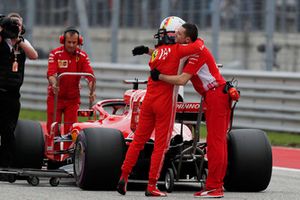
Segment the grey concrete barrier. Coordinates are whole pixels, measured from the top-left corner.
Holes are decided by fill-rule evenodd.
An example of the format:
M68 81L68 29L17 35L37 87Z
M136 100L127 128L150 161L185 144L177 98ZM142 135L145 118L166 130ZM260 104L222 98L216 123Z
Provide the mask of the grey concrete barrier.
M225 65L221 70L226 79L231 80L234 76L238 81L238 87L241 92L241 97L236 107L234 121L233 123L234 127L247 128L257 128L276 131L280 131L300 133L300 73L270 72L261 71L227 70ZM111 98L122 98L126 90L133 87L123 83L123 80L136 78L141 79L147 79L149 75L149 69L148 65L101 63L92 63L97 81L96 86L97 100L101 100ZM39 60L37 61L27 61L26 66L24 84L21 89L21 98L22 108L38 110L46 110L46 105L47 87L48 83L46 78L47 66L47 60ZM199 101L200 97L194 90L189 82L185 88L184 101ZM86 83L82 81L82 106L87 105L88 94L87 90ZM145 88L147 85L141 85L140 88Z

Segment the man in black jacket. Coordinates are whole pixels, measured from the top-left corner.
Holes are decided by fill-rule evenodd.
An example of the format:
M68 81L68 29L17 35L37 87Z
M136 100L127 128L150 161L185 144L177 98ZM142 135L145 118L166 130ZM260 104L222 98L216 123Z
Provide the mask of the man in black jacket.
M12 13L5 17L1 16L0 23L0 128L1 143L0 150L0 167L7 167L11 165L14 147L14 131L18 120L20 109L20 88L23 82L26 56L30 59L38 59L38 54L29 42L21 36L24 34L25 30L23 26L23 18L17 13Z

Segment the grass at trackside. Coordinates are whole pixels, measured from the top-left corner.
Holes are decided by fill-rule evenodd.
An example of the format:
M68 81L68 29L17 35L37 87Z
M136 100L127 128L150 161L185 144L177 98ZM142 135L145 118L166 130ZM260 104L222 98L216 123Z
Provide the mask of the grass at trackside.
M266 132L270 142L272 145L273 146L280 146L295 147L300 148L300 133L296 134L297 133L286 133L280 132L264 131ZM201 130L200 134L201 138L205 138L206 136L206 130L205 126L202 126L200 132Z
M295 134L289 133L271 132L267 132L268 137L270 141L273 146L281 146L296 147L300 148L300 134L298 133L299 134L293 133Z
M266 131L269 139L272 145L275 146L281 146L296 147L300 148L300 133L297 134L289 133L276 132ZM32 110L22 109L20 113L20 119L27 119L41 121L46 121L46 112L44 111L34 111ZM201 138L205 138L206 136L206 130L205 126L202 126L200 132Z
M25 109L21 109L19 117L21 119L26 119L38 121L46 121L47 117L47 115L45 111L29 110Z
M47 119L47 115L46 111L42 111L32 110L22 109L20 112L19 118L21 119L25 119L37 121L46 121ZM84 121L87 119L83 117L79 117L78 120L80 121Z

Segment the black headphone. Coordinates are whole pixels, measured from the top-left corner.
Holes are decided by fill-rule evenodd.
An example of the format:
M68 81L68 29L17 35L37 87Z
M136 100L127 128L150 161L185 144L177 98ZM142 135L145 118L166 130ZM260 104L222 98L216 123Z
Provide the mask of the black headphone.
M77 33L78 35L78 45L83 45L83 38L80 34L78 30L74 27L68 27L59 38L59 40L61 44L65 44L66 33L70 32Z
M22 35L25 34L26 30L24 25L22 23L21 32L20 34Z

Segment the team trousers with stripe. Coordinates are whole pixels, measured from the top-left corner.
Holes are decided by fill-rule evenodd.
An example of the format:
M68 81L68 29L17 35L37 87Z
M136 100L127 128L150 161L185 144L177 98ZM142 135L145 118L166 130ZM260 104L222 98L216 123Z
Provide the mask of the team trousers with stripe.
M129 174L136 163L139 156L140 151L143 149L145 144L150 138L155 127L155 135L154 148L151 157L151 161L149 173L149 184L155 184L159 178L161 169L163 165L164 157L165 154L168 149L173 128L175 115L174 114L175 107L172 103L172 97L170 97L169 101L162 101L159 99L151 99L146 96L143 102L140 113L138 126L135 132L134 138L132 142L129 146L125 159L122 166L122 170L123 174Z
M214 89L207 91L205 98L206 109L205 114L207 129L207 147L208 169L208 175L206 183L206 190L221 188L223 185L223 180L225 176L227 167L227 140L226 136L230 120L231 107L231 103L228 94L223 93L224 86L221 86Z

